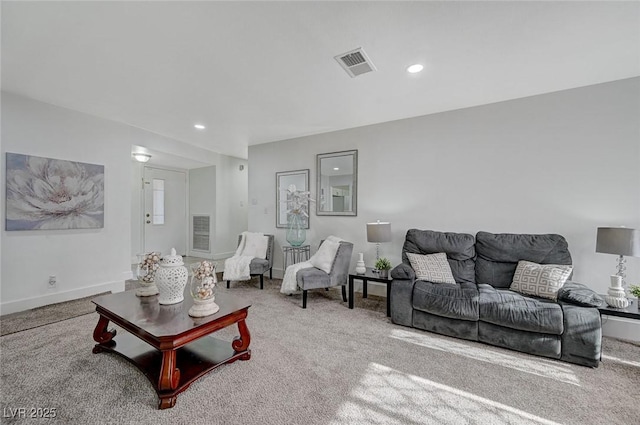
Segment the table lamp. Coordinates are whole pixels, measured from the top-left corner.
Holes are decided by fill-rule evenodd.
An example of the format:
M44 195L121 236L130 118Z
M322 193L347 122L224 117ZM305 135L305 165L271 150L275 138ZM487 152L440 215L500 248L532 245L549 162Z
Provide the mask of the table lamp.
M624 255L629 256L640 257L640 231L633 229L622 227L598 227L597 231L596 252L601 253L613 254L618 255L617 271L616 275L621 277L623 289L626 284L625 280L626 276L625 272L626 268L625 264L626 262Z
M389 242L391 241L391 226L389 222L381 222L379 221L372 223L367 223L367 241L371 243L376 243L376 262L379 258L379 247L380 243Z

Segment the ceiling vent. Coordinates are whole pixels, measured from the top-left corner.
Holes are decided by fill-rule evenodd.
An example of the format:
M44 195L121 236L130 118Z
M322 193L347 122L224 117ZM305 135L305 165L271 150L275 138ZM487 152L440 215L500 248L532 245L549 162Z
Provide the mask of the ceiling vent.
M357 48L357 49L338 55L334 57L341 66L352 78L365 73L375 71L376 69L362 48Z

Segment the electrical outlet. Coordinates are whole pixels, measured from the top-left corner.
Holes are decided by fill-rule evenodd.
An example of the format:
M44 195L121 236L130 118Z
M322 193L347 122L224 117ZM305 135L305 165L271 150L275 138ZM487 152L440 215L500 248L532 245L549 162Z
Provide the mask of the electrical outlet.
M50 275L49 278L49 286L50 288L54 288L56 287L57 279L55 275Z

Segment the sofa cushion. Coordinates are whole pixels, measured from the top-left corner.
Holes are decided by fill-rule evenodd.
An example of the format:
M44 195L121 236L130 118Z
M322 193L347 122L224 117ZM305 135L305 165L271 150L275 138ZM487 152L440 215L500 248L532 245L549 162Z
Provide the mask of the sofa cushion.
M604 304L604 300L594 291L582 284L568 280L558 292L558 300L581 306L598 307Z
M526 296L510 290L498 289L486 284L479 284L479 320L512 329L556 335L561 335L564 329L562 308L558 303L545 299Z
M520 261L516 268L510 290L525 294L556 300L558 291L564 284L571 273L573 267L564 265L542 265L526 261Z
M478 298L478 291L475 284L468 283L464 283L457 285L446 285L438 284L426 281L416 281L413 290L413 298L412 300L413 308L419 310L438 316L471 321L477 321L479 317Z
M571 265L572 263L566 240L561 235L553 234L494 234L486 232L478 232L476 236L476 251L477 255L475 267L475 281L479 284L487 284L500 288L509 288L513 280L513 276L518 262L522 260L543 264Z
M460 233L441 232L426 230L410 229L407 232L403 248L402 259L404 264L411 265L406 253L425 254L431 254L443 252L447 254L447 258L454 278L457 283L469 282L470 283L475 283L475 241L473 235Z
M430 254L424 255L410 253L406 253L409 259L412 267L415 271L416 279L423 280L435 283L456 284L454 279L445 253Z

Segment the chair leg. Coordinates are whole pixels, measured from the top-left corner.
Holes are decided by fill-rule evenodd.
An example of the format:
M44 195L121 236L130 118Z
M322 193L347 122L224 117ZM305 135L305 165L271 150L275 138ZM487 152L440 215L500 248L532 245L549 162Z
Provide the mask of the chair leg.
M307 290L303 290L303 301L302 308L305 309L306 309L307 303Z
M272 268L270 268L269 271L269 279L273 279L272 276Z
M226 285L227 289L231 288L230 287L230 282L231 281L227 280Z
M264 276L262 273L260 276L260 289L263 290L263 280Z
M342 287L342 294L343 302L347 302L346 289L345 285L340 286Z

